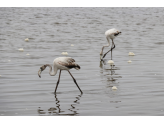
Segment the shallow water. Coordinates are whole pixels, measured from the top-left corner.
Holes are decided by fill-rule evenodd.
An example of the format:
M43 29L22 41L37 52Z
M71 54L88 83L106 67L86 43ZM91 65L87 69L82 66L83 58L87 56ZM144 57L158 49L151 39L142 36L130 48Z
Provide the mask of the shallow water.
M0 91L0 116L23 116L52 115L59 116L57 115L100 116L109 116L152 115L164 115L164 108L163 104L164 98L164 67L163 63L164 55L164 40L163 36L164 32L163 28L164 24L163 16L164 8L0 8L0 43ZM71 72L76 79L78 84L83 92L82 96L74 83L71 77L67 71L62 71L61 78L56 95L53 94L58 78L58 74L55 76L49 76L48 72L48 68L42 72L42 78L38 77L37 73L40 67L45 64L52 64L54 58L63 56L61 52L68 52L68 56L74 58L81 67L79 71L72 69ZM113 51L113 59L115 63L115 67L112 71L109 64L101 64L99 54L101 49L107 42L104 34L106 30L114 27L121 30L123 34L114 39L116 47ZM136 55L132 57L127 56L129 52L134 52ZM106 63L110 58L110 52L105 58ZM112 86L117 86L118 90L112 90ZM23 48L24 52L17 51L19 48ZM24 38L29 38L29 42L25 42ZM104 53L110 49L105 48ZM130 59L132 63L126 62ZM25 55L29 52L29 56Z

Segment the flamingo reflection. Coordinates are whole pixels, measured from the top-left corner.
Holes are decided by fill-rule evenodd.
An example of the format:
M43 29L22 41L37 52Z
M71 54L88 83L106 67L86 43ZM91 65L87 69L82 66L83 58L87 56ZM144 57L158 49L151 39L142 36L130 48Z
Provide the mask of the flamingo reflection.
M57 94L55 94L56 105L57 109L56 112L53 112L53 114L57 114L57 115L70 115L71 116L71 115L77 115L77 114L80 114L76 111L76 108L75 108L77 104L79 104L79 102L78 102L80 100L81 97L83 95L81 94L76 97L75 97L76 99L75 101L73 101L74 103L70 105L71 106L71 108L69 108L68 110L71 111L72 113L69 113L69 114L63 114L63 112L66 112L61 110L60 103L59 99L57 98ZM61 114L62 113L62 114Z
M83 94L78 95L76 95L78 96L74 98L76 98L74 102L73 100L73 104L71 104L69 109L67 109L73 113L67 113L65 114L63 113L67 111L62 110L60 105L60 101L57 97L57 94L55 94L54 98L55 96L56 106L57 107L50 107L48 110L48 115L57 115L55 116L61 115L65 115L72 116L80 114L77 112L76 105L81 103L77 102L79 101L82 95ZM46 110L41 109L41 107L38 107L38 111L37 109L38 114L42 116L45 115L47 116L47 114Z

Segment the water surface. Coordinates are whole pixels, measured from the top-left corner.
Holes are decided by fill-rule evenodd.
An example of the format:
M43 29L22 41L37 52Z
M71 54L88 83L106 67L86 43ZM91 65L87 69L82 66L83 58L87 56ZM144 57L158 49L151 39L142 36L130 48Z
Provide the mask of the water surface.
M0 43L0 76L0 115L5 116L23 116L53 115L57 116L62 115L93 116L105 116L156 115L164 115L163 99L164 93L164 67L163 63L164 55L164 42L163 33L164 22L163 18L164 8L0 8ZM40 67L45 64L51 64L55 58L62 56L61 52L68 52L68 56L74 58L81 67L79 71L72 69L71 72L76 79L78 84L83 92L83 94L81 94L67 71L62 71L61 78L56 95L53 94L58 78L58 74L55 76L49 76L48 72L48 68L42 72L42 78L38 77L37 73ZM119 28L123 33L114 40L116 47L113 51L113 60L115 63L115 69L110 71L110 65L100 63L100 51L103 45L107 44L104 32L111 28ZM132 57L127 56L129 52L134 52L136 55ZM106 63L110 58L110 52L105 58ZM112 86L117 86L117 90L112 90ZM19 48L23 48L24 52L17 51ZM29 42L24 41L25 38L29 38ZM110 49L105 48L104 53ZM131 59L133 63L126 62ZM25 55L29 52L29 56Z

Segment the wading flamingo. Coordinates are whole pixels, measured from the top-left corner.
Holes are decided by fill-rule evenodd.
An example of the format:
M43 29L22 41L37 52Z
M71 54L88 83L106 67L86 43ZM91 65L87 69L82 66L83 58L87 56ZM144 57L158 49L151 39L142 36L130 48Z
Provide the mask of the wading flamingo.
M103 51L104 47L109 47L110 45L110 38L112 40L112 44L111 49L107 52L106 52L102 58L104 58L105 57L107 53L111 51L111 61L112 59L112 51L115 47L115 45L113 39L121 33L120 31L114 28L107 30L105 33L106 38L108 42L108 45L103 46L101 51L100 54L101 55L103 55Z
M55 59L54 58L53 65L53 71L52 73L52 69L51 65L47 64L42 66L38 72L38 75L41 79L41 72L48 66L50 68L49 72L50 76L54 76L56 75L58 70L60 70L59 77L56 85L55 92L54 92L55 94L60 80L61 71L64 70L68 71L71 76L72 77L74 81L81 93L83 93L77 83L75 79L72 75L69 70L73 68L77 69L78 71L80 68L80 66L74 62L76 61L70 57L59 57Z

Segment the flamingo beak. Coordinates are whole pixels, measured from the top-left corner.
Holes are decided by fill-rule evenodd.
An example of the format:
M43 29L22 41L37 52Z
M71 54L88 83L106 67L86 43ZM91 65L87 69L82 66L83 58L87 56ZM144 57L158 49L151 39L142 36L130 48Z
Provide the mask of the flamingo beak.
M39 68L38 75L41 79L41 74L42 70L40 69Z
M44 65L41 67L40 68L38 72L38 75L41 79L41 73L44 69L45 71L46 65Z

